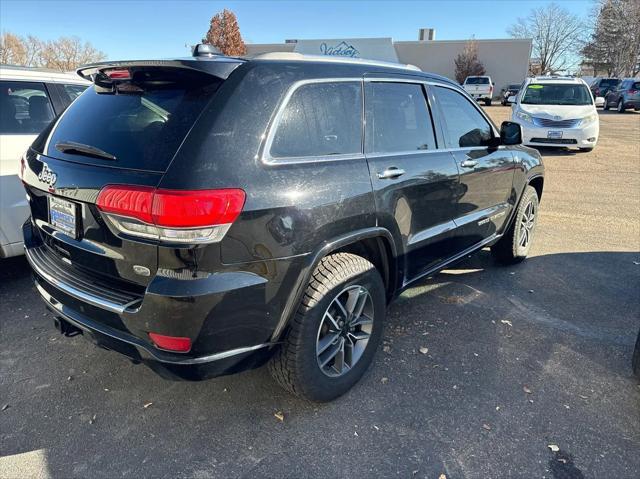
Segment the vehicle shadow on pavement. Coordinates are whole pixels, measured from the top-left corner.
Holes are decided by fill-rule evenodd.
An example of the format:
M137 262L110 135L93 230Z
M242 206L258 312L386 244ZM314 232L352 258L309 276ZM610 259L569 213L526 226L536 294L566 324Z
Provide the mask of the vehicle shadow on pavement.
M136 366L112 352L97 349L81 338L62 338L52 329L51 318L32 289L27 265L21 258L1 263L2 332L0 356L3 410L0 414L0 467L39 457L32 468L52 477L314 477L379 476L422 477L555 476L568 468L553 462L570 457L572 473L593 477L629 477L640 468L640 457L619 452L635 450L640 443L640 426L637 421L640 391L630 372L631 348L640 324L640 253L624 252L563 253L532 257L520 265L505 267L496 265L486 250L407 290L389 308L384 344L363 381L343 397L329 404L310 404L281 391L263 369L197 383L164 381L143 366ZM556 443L564 453L554 455L547 447Z

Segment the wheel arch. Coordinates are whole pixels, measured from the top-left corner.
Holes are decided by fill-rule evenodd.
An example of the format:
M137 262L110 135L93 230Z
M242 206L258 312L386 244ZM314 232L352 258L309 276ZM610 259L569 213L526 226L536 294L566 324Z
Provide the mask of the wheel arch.
M531 186L536 190L538 198L540 201L543 191L544 182L544 178L542 175L538 175L533 177L529 179L527 184Z
M346 234L325 242L313 253L309 255L309 259L299 274L296 289L292 291L286 303L279 321L271 337L271 342L278 342L299 305L305 290L313 272L322 259L328 255L340 252L346 252L356 254L364 257L372 263L380 273L384 283L388 302L396 291L398 283L398 266L396 249L392 234L387 229L380 227L372 227L359 230Z

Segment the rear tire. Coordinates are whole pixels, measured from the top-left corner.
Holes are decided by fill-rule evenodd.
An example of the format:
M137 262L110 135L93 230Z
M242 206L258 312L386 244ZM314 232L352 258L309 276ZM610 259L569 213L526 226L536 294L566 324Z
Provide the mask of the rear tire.
M297 312L292 320L283 342L269 364L269 370L276 381L287 391L311 401L325 402L332 400L345 393L358 382L369 366L381 340L386 310L386 297L384 285L380 275L371 262L357 255L346 253L336 253L323 258L314 271Z
M624 113L626 109L625 109L623 100L621 99L618 101L617 108L618 113Z
M525 189L512 222L508 230L498 242L491 247L491 252L495 259L504 264L513 264L523 261L527 256L534 238L537 221L539 202L536 190L532 186L528 185Z
M485 106L491 106L492 102L492 101L490 98L489 100L485 100L484 102Z
M605 98L603 108L603 110L608 111L610 110L609 102L608 102L607 98Z

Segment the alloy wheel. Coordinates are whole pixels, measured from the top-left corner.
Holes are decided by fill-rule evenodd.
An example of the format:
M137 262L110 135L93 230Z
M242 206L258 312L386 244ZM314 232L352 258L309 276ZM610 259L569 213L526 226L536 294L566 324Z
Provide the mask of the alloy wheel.
M536 216L535 206L533 201L529 201L523 213L520 223L520 229L519 246L525 248L530 244L533 234L535 223L535 214Z
M343 375L353 368L363 355L371 336L374 318L374 310L373 303L370 293L365 287L358 285L352 285L342 291L334 298L325 312L318 330L316 345L317 364L325 375L332 377L338 377Z

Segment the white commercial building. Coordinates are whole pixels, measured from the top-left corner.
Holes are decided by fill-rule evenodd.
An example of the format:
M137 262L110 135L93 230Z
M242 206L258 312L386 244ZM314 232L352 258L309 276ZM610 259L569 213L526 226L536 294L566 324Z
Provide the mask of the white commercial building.
M412 64L424 71L439 74L455 80L455 66L454 61L458 54L462 52L468 40L438 40L394 41L390 38L344 38L340 39L289 40L279 44L247 44L247 54L251 56L269 52L297 52L305 54L354 57ZM532 43L531 39L510 39L477 39L478 58L495 83L495 96L508 84L521 83L528 74ZM424 38L427 31L427 38L434 38L434 32L430 30L420 30L420 37Z

